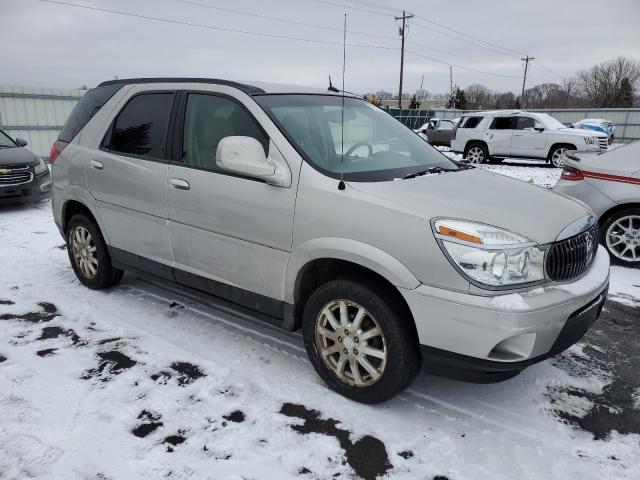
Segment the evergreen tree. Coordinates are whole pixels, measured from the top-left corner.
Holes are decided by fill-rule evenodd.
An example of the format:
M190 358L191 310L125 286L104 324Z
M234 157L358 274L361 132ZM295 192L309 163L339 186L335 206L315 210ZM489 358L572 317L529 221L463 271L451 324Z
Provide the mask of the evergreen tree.
M421 104L417 99L416 95L414 94L411 98L409 109L419 109Z
M616 107L623 108L629 108L633 107L634 101L634 93L632 85L628 78L624 77L621 81L620 86L616 95Z

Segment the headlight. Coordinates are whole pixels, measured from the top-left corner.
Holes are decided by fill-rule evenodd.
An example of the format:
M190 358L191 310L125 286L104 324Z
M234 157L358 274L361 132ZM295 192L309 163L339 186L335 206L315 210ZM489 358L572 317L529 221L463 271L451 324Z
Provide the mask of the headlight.
M452 263L470 282L489 289L501 289L511 288L523 284L529 284L545 280L544 271L544 251L538 244L512 232L488 225L456 219L437 219L431 222L434 234Z
M40 160L39 164L35 167L35 173L36 175L40 175L48 171L48 167L45 161L41 159Z

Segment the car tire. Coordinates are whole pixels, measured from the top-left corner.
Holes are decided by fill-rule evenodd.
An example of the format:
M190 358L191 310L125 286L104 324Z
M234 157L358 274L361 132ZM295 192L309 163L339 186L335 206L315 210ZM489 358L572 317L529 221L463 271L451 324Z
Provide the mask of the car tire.
M613 135L609 137L608 141L608 145L611 145L613 143L614 137Z
M331 281L320 286L313 292L304 308L303 321L303 337L306 350L314 369L329 388L346 397L362 403L372 404L386 401L409 386L419 372L422 361L414 326L407 308L385 289L362 280L345 278ZM341 315L345 307L346 315Z
M464 154L464 158L468 163L473 164L478 164L487 163L489 160L489 153L487 148L485 144L481 143L471 143L466 147Z
M556 145L549 153L548 160L551 164L553 166L557 168L563 168L565 164L563 157L566 151L571 150L571 147L567 145Z
M618 265L637 268L640 267L640 208L636 207L630 207L615 212L602 219L600 231L600 243L606 248L610 255L611 263ZM635 261L633 258L635 254Z
M96 290L112 287L120 282L124 274L122 270L113 267L108 249L99 228L93 219L83 214L76 214L70 220L67 230L67 251L72 268L80 282L89 288Z

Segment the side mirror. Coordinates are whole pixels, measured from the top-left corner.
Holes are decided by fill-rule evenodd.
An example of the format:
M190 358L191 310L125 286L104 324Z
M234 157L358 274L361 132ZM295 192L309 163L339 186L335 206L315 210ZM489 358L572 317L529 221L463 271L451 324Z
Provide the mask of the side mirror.
M27 146L28 142L25 139L21 138L16 138L15 140L16 144L20 147L24 147Z
M289 170L279 152L273 143L270 144L270 155L267 159L262 144L253 137L241 136L231 136L223 138L219 143L216 152L216 164L220 169L264 180L270 184L280 186L289 186L291 181ZM273 159L271 154L273 150Z
M427 132L427 129L422 129L421 133L422 132L424 134L428 133Z

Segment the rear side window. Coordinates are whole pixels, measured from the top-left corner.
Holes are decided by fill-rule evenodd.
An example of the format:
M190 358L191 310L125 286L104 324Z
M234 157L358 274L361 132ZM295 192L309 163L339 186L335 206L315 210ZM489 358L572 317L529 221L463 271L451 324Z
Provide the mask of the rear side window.
M88 122L108 101L123 85L108 85L110 86L98 87L91 90L84 95L76 105L67 119L63 128L59 135L58 140L69 143Z
M174 92L164 92L160 93L150 93L137 95L131 99L120 112L113 123L112 128L105 138L103 146L111 151L134 156L147 157L153 159L163 159L169 119L172 108L174 96Z
M515 125L515 117L495 117L489 129L514 129Z
M482 121L483 117L478 117L474 116L472 117L468 117L462 120L459 128L476 128L479 124Z

